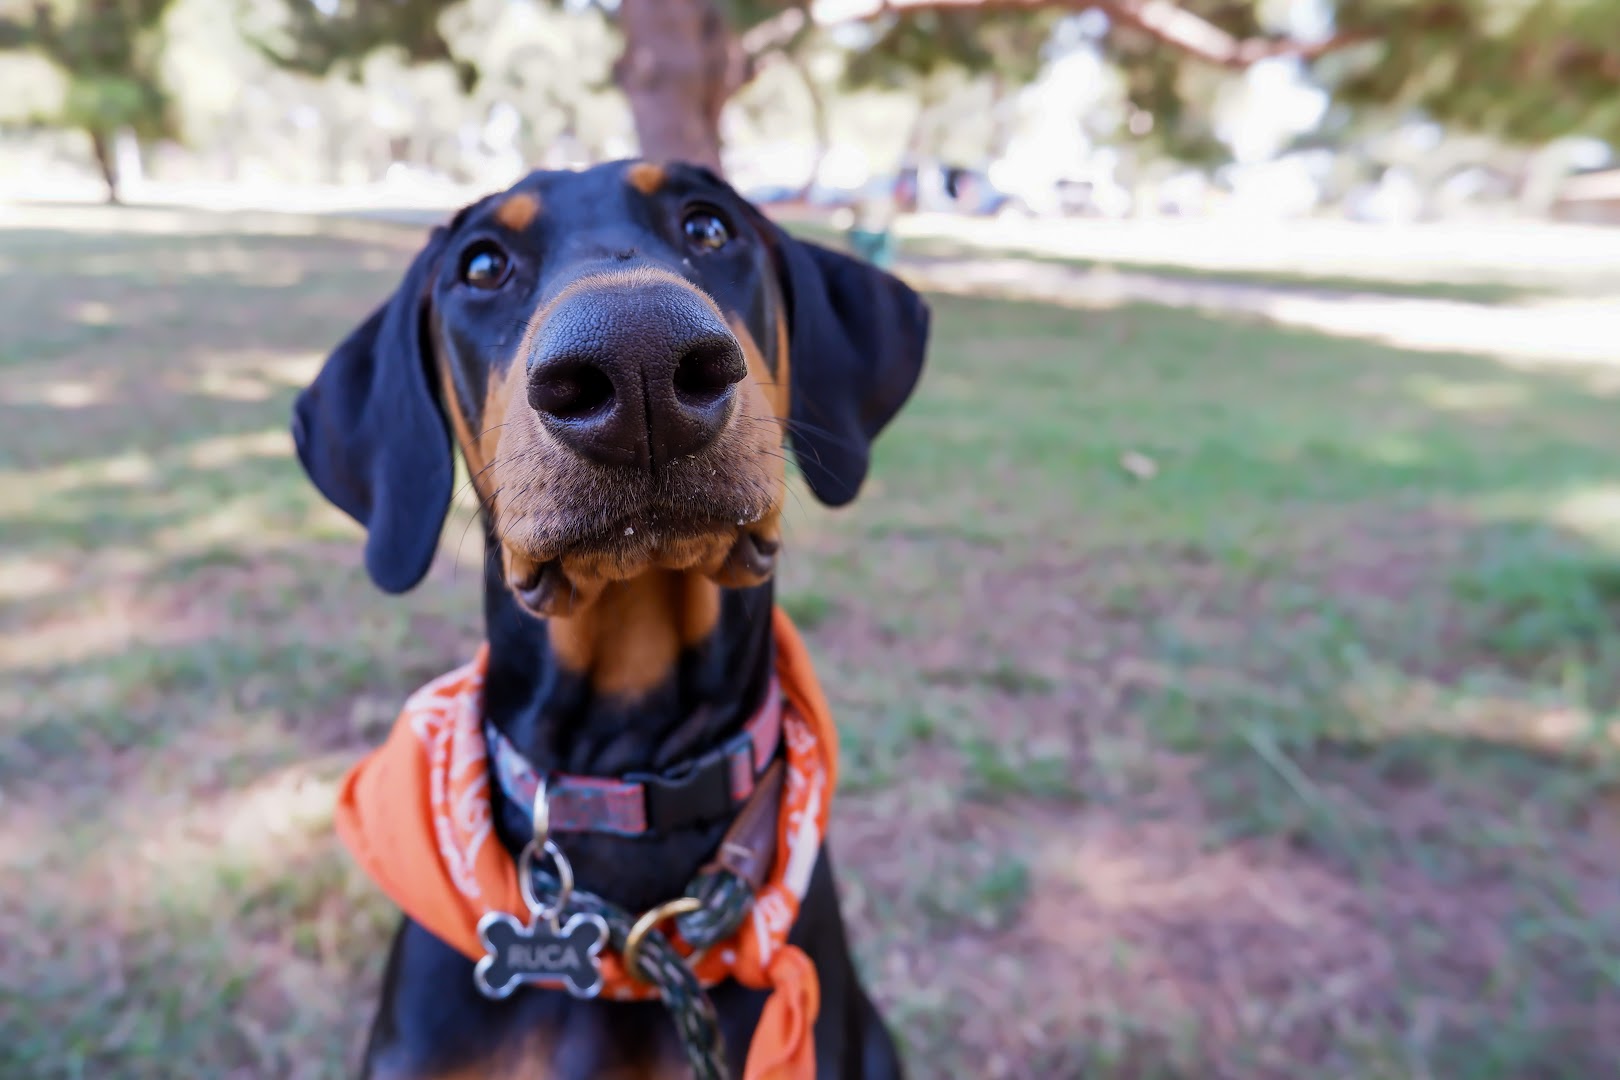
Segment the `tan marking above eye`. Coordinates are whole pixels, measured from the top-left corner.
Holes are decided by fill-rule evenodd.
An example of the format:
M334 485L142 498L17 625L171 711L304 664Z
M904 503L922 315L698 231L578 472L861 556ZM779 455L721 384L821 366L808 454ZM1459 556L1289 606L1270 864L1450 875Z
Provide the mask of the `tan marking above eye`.
M666 180L666 172L662 166L646 162L638 162L628 168L625 175L630 186L645 196L650 196L659 190Z
M520 192L507 197L494 212L494 219L502 226L513 231L522 231L528 228L539 214L540 208L540 199L536 194L528 192Z

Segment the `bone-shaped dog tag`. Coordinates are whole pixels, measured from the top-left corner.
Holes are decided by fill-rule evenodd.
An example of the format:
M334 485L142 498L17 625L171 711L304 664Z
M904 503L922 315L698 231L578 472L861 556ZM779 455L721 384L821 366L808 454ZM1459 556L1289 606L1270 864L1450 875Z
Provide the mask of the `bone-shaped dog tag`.
M522 984L566 989L577 998L593 998L600 992L602 984L599 955L608 937L608 926L601 916L584 912L573 914L559 930L552 921L535 916L531 926L504 912L489 912L480 919L478 933L487 953L475 966L474 978L479 991L491 999L504 999Z

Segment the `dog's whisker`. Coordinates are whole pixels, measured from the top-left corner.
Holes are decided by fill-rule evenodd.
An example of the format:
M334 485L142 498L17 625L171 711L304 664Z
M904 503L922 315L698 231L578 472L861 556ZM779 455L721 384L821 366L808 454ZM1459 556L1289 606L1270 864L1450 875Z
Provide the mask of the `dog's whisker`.
M496 467L500 459L497 458L470 475L465 483L455 490L452 497L452 501L460 497L463 492L469 487L473 487L478 479L485 473ZM479 501L483 502L482 495Z
M474 522L483 520L483 511L482 509L469 513L469 518L456 545L453 577L458 573L462 550L464 546L466 537L471 527ZM504 488L496 488L488 497L489 504L487 508L493 513L494 500Z
M843 435L825 427L799 419L787 418L783 422L790 434L796 431L801 431L807 434L815 435L834 445L849 446L860 446L860 440Z

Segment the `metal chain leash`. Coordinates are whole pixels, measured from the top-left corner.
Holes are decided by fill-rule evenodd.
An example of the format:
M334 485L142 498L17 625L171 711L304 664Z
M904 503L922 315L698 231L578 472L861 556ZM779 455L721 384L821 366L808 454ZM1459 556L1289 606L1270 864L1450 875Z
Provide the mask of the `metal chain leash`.
M695 1077L699 1080L726 1080L728 1074L723 1043L713 1005L687 959L682 957L662 931L655 926L641 933L631 974L656 987L674 1022ZM678 917L675 923L685 939L701 952L734 934L746 916L753 895L746 880L726 870L710 870L699 874L688 887L687 895L700 901L702 906ZM535 893L554 902L561 897L563 915L581 912L599 916L607 922L610 947L630 961L628 949L638 918L624 909L591 892L563 888L563 881L536 865L531 872Z

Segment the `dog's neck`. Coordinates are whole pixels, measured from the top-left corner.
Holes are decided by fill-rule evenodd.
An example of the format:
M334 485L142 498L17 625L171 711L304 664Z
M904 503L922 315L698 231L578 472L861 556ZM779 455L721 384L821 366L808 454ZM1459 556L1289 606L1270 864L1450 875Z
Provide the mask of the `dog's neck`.
M663 771L715 748L742 729L765 698L774 661L771 627L772 586L722 590L696 575L662 571L608 588L586 611L542 621L521 609L504 580L498 543L491 540L485 555L485 607L489 660L484 691L484 714L538 771L615 777L631 771ZM641 908L681 894L692 873L713 854L727 822L667 834L626 839L593 833L555 837L573 863L581 886L630 907ZM513 811L496 785L491 785L498 833L514 853L530 838L519 826L527 815Z

